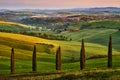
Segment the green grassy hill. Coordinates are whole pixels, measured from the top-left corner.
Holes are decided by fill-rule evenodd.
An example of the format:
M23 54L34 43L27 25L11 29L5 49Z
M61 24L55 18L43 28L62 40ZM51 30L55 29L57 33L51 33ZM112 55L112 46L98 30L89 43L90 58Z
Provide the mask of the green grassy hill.
M89 23L87 24L91 26L87 28L101 28L114 29L119 29L120 27L120 21L112 20L113 21L109 20L107 21L97 21L93 22L95 21L91 22L87 22Z
M118 50L119 52L120 50L120 45L119 47L120 41L120 37L119 39L120 32L120 31L119 31L115 29L85 29L83 30L82 30L74 32L69 32L61 33L62 35L72 38L73 41L81 41L82 38L84 38L86 42L99 44L107 46L108 44L109 39L109 35L112 34L113 41L113 45L114 49Z
M49 40L40 38L29 36L17 34L10 33L6 33L0 32L1 36L0 34L0 45L3 46L5 46L0 49L2 53L5 53L4 55L7 53L3 52L8 50L5 49L5 51L4 48L6 45L6 47L10 47L6 49L8 49L10 50L11 47L12 49L12 47L17 49L24 50L25 50L25 53L29 53L27 52L32 51L30 52L32 55L33 45L36 44L37 46L38 52L42 51L43 52L49 53L49 51L53 51L52 53L56 54L55 53L55 51L56 47L60 45L62 49L62 53L64 53L61 55L65 56L69 57L69 58L78 56L79 54L81 42L71 41L65 41ZM87 55L88 57L96 55L107 55L107 46L103 46L98 44L86 43L85 43ZM118 50L117 52L114 48L114 54L118 54ZM53 48L51 47L50 49L50 45L51 45L55 46ZM102 51L100 52L98 52L98 49ZM20 50L16 51L19 52L19 51Z
M73 26L69 26L69 28L73 27L77 27L81 29L98 29L102 28L107 29L120 29L120 20L101 20L99 21L91 21L84 23L77 23Z
M84 70L95 69L106 69L107 67L107 53L108 47L107 47L109 39L109 34L112 34L113 40L113 68L118 68L119 70L120 66L119 64L120 62L120 48L119 44L120 38L119 39L120 32L116 29L84 29L79 31L73 32L65 32L60 34L63 35L70 37L71 39L72 37L72 41L67 41L49 40L40 38L29 36L19 34L9 33L0 32L0 66L1 64L0 71L1 72L0 74L9 74L10 72L10 55L12 46L14 49L15 47L15 56L16 64L15 62L16 73L31 72L32 62L31 58L32 60L33 46L36 45L37 47L37 52L38 70L40 72L46 72L55 71L55 55L56 49L59 45L61 46L62 54L62 68L64 72L70 71L79 70L80 63L79 60L81 44L81 39L84 38L85 40L86 58L87 59L86 64L86 69ZM90 59L91 58L93 59Z
M23 24L11 22L8 22L0 21L0 30L3 31L1 30L6 31L24 31L29 30L29 26Z
M63 69L64 71L79 70L79 57L81 42L71 41L66 41L48 40L44 39L30 36L20 35L21 34L6 33L0 32L0 65L2 66L0 69L1 74L4 74L9 73L10 63L9 59L10 59L11 48L14 47L15 49L16 67L16 71L17 73L26 72L31 72L31 65L32 53L34 44L38 45L37 46L37 51L38 69L40 71L44 71L42 72L51 71L55 71L55 52L56 48L60 45L62 49L62 61ZM107 58L97 59L90 60L87 58L90 58L105 57L107 56L107 46L105 46L98 44L88 43L86 42L85 44L87 61L88 67L85 69L98 68L106 68ZM119 52L114 49L113 50L113 55L120 55L119 54ZM114 57L115 61L113 62L119 63L119 56L116 58L117 56ZM120 66L116 64L113 65L115 66L115 68ZM49 46L52 44L54 47ZM103 66L99 66L99 62L101 65ZM98 60L97 62L95 61ZM103 60L102 62L100 61Z
M46 39L39 38L28 36L18 34L8 33L0 32L1 36L0 34L0 49L1 47L0 52L1 59L3 57L10 57L10 50L12 47L15 48L16 54L19 56L16 56L16 57L24 59L29 58L32 56L33 46L36 45L37 45L37 49L38 53L51 53L52 48L55 48L53 47L55 46L51 47L50 43L51 44L53 43L48 40L44 40ZM56 44L52 44L55 45L56 47Z

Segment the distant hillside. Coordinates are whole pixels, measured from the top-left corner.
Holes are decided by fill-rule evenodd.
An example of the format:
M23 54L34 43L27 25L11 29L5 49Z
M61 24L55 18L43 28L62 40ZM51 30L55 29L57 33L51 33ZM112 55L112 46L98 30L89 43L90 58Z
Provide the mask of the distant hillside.
M0 21L0 31L24 31L29 30L29 26L23 24L11 22L8 22Z
M90 8L87 10L92 11L103 11L116 12L120 12L120 8L116 7L98 7L96 8Z
M0 13L1 12L9 11L7 12L11 11L22 12L33 12L37 13L42 12L48 13L49 12L54 12L52 13L57 12L76 12L88 14L94 14L102 12L105 12L115 14L120 14L120 8L118 7L97 7L93 8L79 8L65 9L55 9L51 10L47 9L42 10L40 9L22 9L14 10L0 9Z
M5 17L1 16L0 17L0 21L6 21Z
M94 21L91 21L83 23L78 23L73 26L74 27L79 27L81 29L102 29L100 28L109 29L120 29L120 21L118 20L101 20L97 21L93 20ZM71 25L70 27L72 27Z
M86 29L82 30L74 32L68 32L62 33L60 34L68 37L71 37L73 39L71 40L77 41L81 41L82 38L86 39L85 40L85 42L94 43L101 44L107 46L108 44L108 39L110 34L112 34L113 40L113 45L114 49L118 50L119 52L120 50L120 39L119 34L120 36L120 31L119 31L115 29Z
M15 52L17 56L15 57L20 58L22 58L27 59L31 57L32 56L33 46L36 45L37 47L37 51L39 56L39 53L49 53L49 54L53 52L55 50L52 50L56 47L53 47L57 45L48 40L40 38L28 36L18 34L8 33L0 32L0 58L9 58L10 56L10 52L12 47L15 48Z

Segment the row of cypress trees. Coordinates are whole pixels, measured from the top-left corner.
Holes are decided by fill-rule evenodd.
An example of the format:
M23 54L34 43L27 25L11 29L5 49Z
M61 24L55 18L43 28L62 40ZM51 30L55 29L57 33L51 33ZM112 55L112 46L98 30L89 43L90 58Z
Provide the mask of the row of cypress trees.
M80 56L80 68L81 70L85 68L86 61L85 52L84 39L82 39L81 47ZM62 69L61 64L62 64L61 55L61 48L60 45L56 51L56 70L60 71ZM112 66L112 37L111 34L109 40L108 53L108 68L111 68ZM36 47L34 44L34 48L32 58L32 70L33 72L37 72L37 60L36 51ZM12 48L11 51L11 73L15 73L15 61L14 52L14 48Z
M61 50L60 45L59 47L56 51L56 70L61 70ZM33 53L32 58L32 70L33 72L37 72L37 61L36 50L36 46L34 45ZM14 52L14 48L12 48L11 51L11 72L12 74L15 73L15 59Z
M32 70L33 72L37 72L37 64L36 51L36 46L34 44L34 47L32 59ZM14 48L12 48L11 51L11 72L12 74L15 73L15 59L14 52Z
M80 56L80 66L81 70L85 68L86 59L85 56L85 52L84 39L82 39L81 49ZM109 38L108 51L108 68L111 68L112 66L112 36L111 34Z

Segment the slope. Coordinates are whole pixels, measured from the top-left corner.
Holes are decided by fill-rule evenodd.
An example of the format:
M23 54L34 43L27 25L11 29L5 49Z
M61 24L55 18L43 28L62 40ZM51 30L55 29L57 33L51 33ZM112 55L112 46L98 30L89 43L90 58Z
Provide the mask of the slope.
M65 41L49 40L40 38L29 36L17 34L9 33L0 32L0 45L2 46L4 45L10 47L10 48L13 47L17 49L24 50L28 50L24 52L27 54L28 54L30 53L28 52L33 50L33 46L35 43L38 47L38 52L40 51L48 53L51 52L49 53L54 53L55 55L55 52L56 48L60 45L62 48L62 55L70 58L75 57L75 58L78 57L79 59L80 44L81 44L80 42L72 41ZM85 43L86 47L86 51L87 55L88 58L92 56L103 55L107 55L107 47L105 46L99 45L99 44ZM118 51L117 51L113 49L114 50L114 54L118 54ZM0 50L2 50L6 51L7 50L1 49ZM102 52L97 51L99 50Z
M120 31L119 31L116 29L85 29L83 30L82 30L74 32L70 32L62 33L62 35L72 38L73 41L81 41L82 38L84 38L86 42L99 44L107 46L108 44L109 35L112 34L113 40L113 45L114 49L118 50L119 52L120 50L120 45L118 44L120 44L119 40L120 42L119 34L120 36Z
M80 46L81 42L71 41L65 41L49 40L35 37L23 35L18 34L8 33L0 32L0 66L1 64L0 72L1 72L0 74L9 74L10 70L10 53L11 47L14 47L15 49L15 59L16 63L15 64L16 72L19 73L27 72L31 72L32 63L32 59L33 45L36 44L37 46L37 55L38 67L38 71L44 71L46 72L51 71L55 71L55 52L56 48L60 45L62 49L62 62L63 70L65 71L78 70L79 68L79 58ZM99 44L87 43L85 43L86 53L87 59L91 57L95 57L94 58L101 56L105 57L107 54L107 47ZM88 69L93 68L105 68L106 66L106 58L102 58L104 59L100 59L87 60L87 67ZM113 55L119 55L119 52L113 49ZM118 62L120 61L116 59L120 58L116 56L114 62ZM120 65L114 64L115 67L117 67ZM98 64L99 63L103 66L99 66ZM52 45L53 47L50 46ZM95 61L97 60L97 62ZM102 60L102 62L100 61Z
M29 26L23 24L12 22L10 22L0 21L0 30L3 31L24 31L29 30Z

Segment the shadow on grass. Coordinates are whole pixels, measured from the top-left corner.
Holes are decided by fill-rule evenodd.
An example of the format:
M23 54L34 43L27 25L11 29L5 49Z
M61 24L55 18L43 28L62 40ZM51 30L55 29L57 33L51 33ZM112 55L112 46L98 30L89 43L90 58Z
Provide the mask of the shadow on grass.
M55 63L56 62L56 58L50 57L41 57L37 60L43 62ZM73 63L68 59L64 59L66 58L62 59L62 63Z
M58 78L52 79L55 80L109 80L107 79L114 80L119 80L120 78L120 71L109 71L103 72L99 72L95 71L97 72L87 72L82 74L78 74L76 75L75 73L69 74L64 75Z

